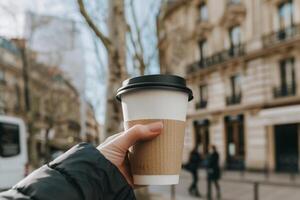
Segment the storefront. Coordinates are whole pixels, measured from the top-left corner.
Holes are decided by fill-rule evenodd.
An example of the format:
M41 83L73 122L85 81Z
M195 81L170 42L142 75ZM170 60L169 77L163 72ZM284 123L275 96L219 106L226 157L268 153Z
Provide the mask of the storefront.
M268 163L269 169L279 172L295 172L299 170L299 162L300 142L299 138L300 128L300 105L291 106L276 108L265 109L260 112L260 118L263 125L267 128L268 140L268 153L269 151L268 159Z

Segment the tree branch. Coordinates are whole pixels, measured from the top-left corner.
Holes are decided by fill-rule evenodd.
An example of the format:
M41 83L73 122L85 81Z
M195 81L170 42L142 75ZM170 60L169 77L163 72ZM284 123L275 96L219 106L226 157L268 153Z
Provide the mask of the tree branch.
M135 53L135 58L139 63L139 70L141 75L144 75L146 66L144 58L144 48L142 43L141 34L141 30L138 25L137 17L135 11L133 3L133 0L130 0L130 4L129 4L131 11L132 15L133 23L137 37L137 41L134 40L133 33L130 26L128 26L129 31L130 39L133 45Z
M100 70L96 70L98 73L99 78L103 78L101 79L105 78L103 77L106 73L106 68L104 62L102 60L101 55L100 57L101 53L99 47L97 43L97 38L95 37L93 37L93 41L95 53L98 61L98 67L99 65L98 69Z
M82 15L86 22L89 26L94 32L95 34L101 41L107 50L107 51L111 51L113 50L113 46L112 43L109 38L102 33L102 32L96 25L93 21L92 19L87 12L84 4L83 0L77 0L78 5L80 10L81 15Z

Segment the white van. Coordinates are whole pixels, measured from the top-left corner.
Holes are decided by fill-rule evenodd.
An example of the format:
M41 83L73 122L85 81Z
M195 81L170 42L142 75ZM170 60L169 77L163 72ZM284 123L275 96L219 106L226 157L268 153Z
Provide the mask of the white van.
M24 177L26 173L26 168L28 160L27 149L27 141L26 130L25 125L23 120L19 118L11 117L0 115L0 190L9 188L14 185Z

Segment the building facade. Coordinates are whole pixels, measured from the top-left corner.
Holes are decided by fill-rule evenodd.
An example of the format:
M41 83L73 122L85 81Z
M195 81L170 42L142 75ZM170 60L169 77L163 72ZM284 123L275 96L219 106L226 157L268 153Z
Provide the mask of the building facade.
M185 76L189 85L193 89L195 100L189 104L185 153L184 160L191 149L197 148L204 157L208 153L210 144L216 145L220 153L222 166L228 169L241 169L283 171L299 171L300 131L300 13L300 0L179 0L169 2L166 8L159 18L160 58L161 69L162 73L170 73Z
M36 53L25 47L25 40L17 40L11 41L4 38L0 38L0 114L4 115L22 117L27 125L30 157L32 157L31 153L34 152L36 161L42 163L50 159L50 156L57 151L64 151L81 141L86 140L81 135L81 112L80 108L81 100L79 92L65 76L63 72L57 67L49 66L36 61ZM88 131L92 133L95 137L89 142L98 144L99 133L98 123L93 112L92 108L86 110L88 117L85 124L92 124Z
M36 59L39 63L43 63L50 66L55 66L61 70L78 92L80 97L80 115L81 137L84 137L87 128L85 123L87 116L86 91L86 63L84 55L84 46L81 39L82 35L79 25L73 20L61 18L62 17L49 16L31 12L26 12L24 18L26 19L24 23L24 37L28 41L26 45L36 53Z

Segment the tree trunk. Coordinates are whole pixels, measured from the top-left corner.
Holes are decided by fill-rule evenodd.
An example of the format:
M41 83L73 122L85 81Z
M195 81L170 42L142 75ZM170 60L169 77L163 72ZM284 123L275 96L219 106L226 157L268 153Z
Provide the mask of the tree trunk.
M26 119L27 130L29 135L28 140L28 154L29 164L34 168L38 167L37 143L34 132L34 126L32 120L32 116L30 115L31 107L30 94L29 81L29 73L30 61L27 56L27 51L26 44L22 42L18 42L17 45L21 53L22 65L23 69L22 70L22 75L24 87L24 92L23 90L24 96L24 102L25 110L24 116Z
M28 149L29 163L33 168L34 169L38 167L39 167L38 157L37 152L37 143L32 124L33 123L29 122L27 123L29 135L28 142Z
M104 129L104 133L105 137L110 136L122 130L122 117L121 104L115 99L115 95L117 90L121 85L122 81L127 78L126 61L126 35L127 27L125 19L124 10L124 0L111 0L110 3L109 29L110 33L110 40L112 43L113 49L109 49L108 53L109 58L108 71L107 90L106 95L106 107Z
M45 144L44 148L45 164L51 161L50 146L49 135L50 131L52 128L52 126L49 126L46 130L45 137L44 146Z

